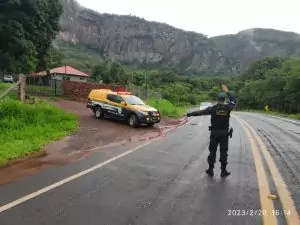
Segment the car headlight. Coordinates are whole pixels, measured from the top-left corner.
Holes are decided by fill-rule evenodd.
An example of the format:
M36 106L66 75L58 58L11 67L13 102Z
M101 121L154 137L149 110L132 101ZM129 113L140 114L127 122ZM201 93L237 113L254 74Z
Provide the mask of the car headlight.
M141 111L141 109L139 112L144 115L149 115L149 113L145 111Z

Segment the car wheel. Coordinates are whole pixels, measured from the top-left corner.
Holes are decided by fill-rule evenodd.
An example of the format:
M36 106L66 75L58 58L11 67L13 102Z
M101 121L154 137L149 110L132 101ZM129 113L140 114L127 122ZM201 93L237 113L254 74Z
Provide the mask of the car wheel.
M136 115L132 114L133 115L130 115L128 119L128 123L131 127L135 127L138 126L138 117Z
M103 117L103 112L101 107L95 107L94 110L94 115L96 119L99 119Z

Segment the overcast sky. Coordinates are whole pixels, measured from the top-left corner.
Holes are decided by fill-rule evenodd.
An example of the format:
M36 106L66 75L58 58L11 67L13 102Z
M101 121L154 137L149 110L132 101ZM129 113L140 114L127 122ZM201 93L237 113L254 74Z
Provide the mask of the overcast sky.
M111 13L125 15L131 14L148 20L167 23L173 26L186 30L195 31L210 36L208 37L225 34L233 34L245 29L254 28L270 28L300 33L300 0L239 0L149 0L77 0L80 4L86 7L102 13Z

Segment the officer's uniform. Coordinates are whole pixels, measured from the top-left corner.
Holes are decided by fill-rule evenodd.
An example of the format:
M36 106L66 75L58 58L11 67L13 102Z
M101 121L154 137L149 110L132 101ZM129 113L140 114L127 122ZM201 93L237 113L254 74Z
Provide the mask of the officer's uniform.
M230 114L236 103L236 98L227 92L229 99L229 104L218 103L215 105L207 108L203 110L187 113L187 117L192 116L211 115L211 122L210 131L211 129L209 148L210 153L207 159L208 161L209 167L206 171L209 175L213 176L213 171L214 165L216 161L216 154L218 145L220 145L220 154L221 172L221 176L227 176L231 174L226 170L227 162L228 151L229 129L229 124ZM226 97L224 93L220 93L218 96L218 101L224 102Z

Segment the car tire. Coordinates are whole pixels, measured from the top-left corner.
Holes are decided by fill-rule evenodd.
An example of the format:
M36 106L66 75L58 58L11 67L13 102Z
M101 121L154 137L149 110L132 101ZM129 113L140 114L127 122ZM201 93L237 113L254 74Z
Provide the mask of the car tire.
M98 107L95 107L93 111L94 111L94 115L96 119L104 118L102 117L104 116L102 108L100 106L96 106Z
M133 127L137 127L139 123L138 118L135 114L131 114L128 118L128 122L129 126Z

